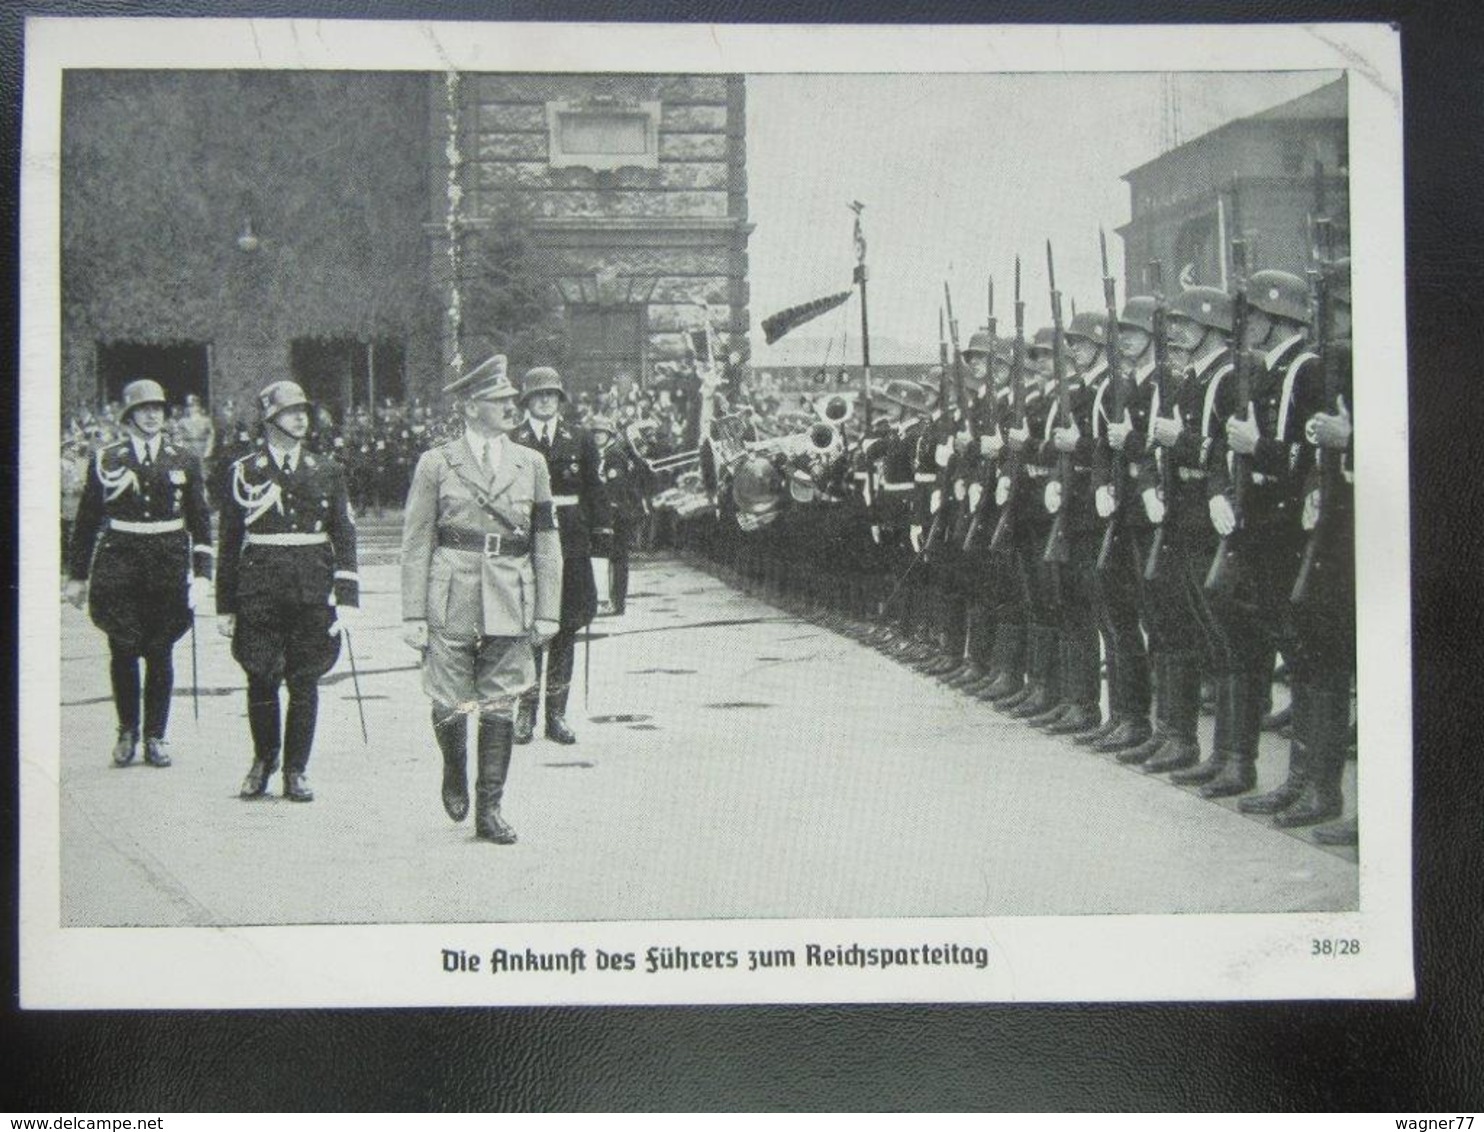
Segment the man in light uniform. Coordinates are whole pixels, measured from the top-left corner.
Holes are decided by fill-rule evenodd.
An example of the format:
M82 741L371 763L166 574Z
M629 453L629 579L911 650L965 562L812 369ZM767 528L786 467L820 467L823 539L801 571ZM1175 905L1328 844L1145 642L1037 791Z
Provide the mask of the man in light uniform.
M500 844L514 843L516 834L499 813L512 752L513 716L520 696L536 682L535 651L560 629L563 564L547 465L540 452L521 446L506 435L519 424L518 392L506 376L506 359L498 354L443 390L462 399L465 435L424 453L417 463L406 504L401 555L404 640L423 654L423 686L432 701L432 723L443 758L442 801L447 814L457 823L468 814L467 757L468 716L478 713L475 809L476 837Z

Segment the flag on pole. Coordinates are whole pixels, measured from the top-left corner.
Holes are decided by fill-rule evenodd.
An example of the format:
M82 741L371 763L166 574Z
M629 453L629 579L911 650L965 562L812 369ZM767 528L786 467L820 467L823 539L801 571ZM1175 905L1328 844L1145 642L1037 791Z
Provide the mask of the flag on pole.
M847 290L836 294L818 299L783 310L763 320L762 324L766 343L770 345L797 327L840 306L851 297L852 292Z

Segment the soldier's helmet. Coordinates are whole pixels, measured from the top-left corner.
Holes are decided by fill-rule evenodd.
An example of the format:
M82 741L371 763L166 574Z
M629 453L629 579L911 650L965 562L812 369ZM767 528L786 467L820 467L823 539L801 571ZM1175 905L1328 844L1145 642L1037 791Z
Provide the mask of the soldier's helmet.
M122 391L122 406L120 412L120 420L126 420L135 409L150 405L166 406L167 398L161 385L153 380L141 379L129 383Z
M1306 325L1311 321L1309 288L1305 280L1288 272L1268 269L1253 273L1247 281L1248 299L1250 306L1267 314Z
M1351 262L1348 256L1334 261L1330 269L1329 297L1333 302L1342 304L1348 307L1352 305L1351 300Z
M301 386L294 382L286 380L280 380L265 387L258 395L261 417L264 422L271 422L282 413L295 408L308 408L309 402Z
M564 403L569 400L560 375L554 368L546 366L538 366L526 372L522 379L520 397L523 406L529 398L540 392L555 392Z
M616 435L617 429L612 419L599 415L593 415L587 422L586 427L591 434L605 434L610 438Z
M995 341L991 336L987 328L974 331L967 345L962 351L963 358L967 359L974 355L987 356L993 352L995 345Z
M1119 316L1119 326L1142 331L1153 334L1153 317L1158 303L1153 296L1140 295L1128 297Z
M1032 341L1027 344L1027 355L1050 354L1054 348L1055 330L1051 327L1043 327L1035 332Z
M1171 304L1171 316L1185 318L1207 328L1217 329L1229 334L1233 328L1233 300L1223 289L1206 286L1196 286L1182 292Z
M1107 320L1106 311L1082 311L1075 315L1064 333L1066 337L1080 339L1100 344L1106 342Z
M929 412L936 397L936 392L930 395L922 386L914 382L899 378L889 381L879 395L881 399L905 409L912 413L920 414Z

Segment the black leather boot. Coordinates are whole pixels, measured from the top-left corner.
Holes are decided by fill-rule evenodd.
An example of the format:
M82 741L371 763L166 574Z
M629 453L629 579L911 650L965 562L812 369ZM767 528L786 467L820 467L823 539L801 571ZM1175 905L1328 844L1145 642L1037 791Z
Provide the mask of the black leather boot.
M1211 678L1216 703L1214 736L1209 757L1174 772L1171 776L1172 781L1181 785L1202 785L1211 781L1220 774L1229 755L1233 722L1230 679L1224 675ZM1183 727L1189 722L1189 735L1194 735L1204 696L1205 679L1198 669L1189 674L1189 684L1181 684L1181 698L1171 708L1179 714L1172 718L1172 725ZM1195 707L1188 722L1183 716L1188 708L1185 698L1188 694ZM1176 663L1172 661L1172 673L1179 679Z
M1152 728L1148 720L1134 717L1125 717L1118 721L1114 728L1100 740L1092 744L1092 749L1099 753L1119 753L1140 747L1149 741L1152 735Z
M1241 812L1256 814L1276 814L1294 804L1303 793L1308 774L1308 734L1310 706L1307 686L1296 682L1292 688L1292 700L1291 707L1294 730L1290 745L1288 770L1284 781L1272 791L1240 800L1238 807ZM1267 730L1265 719L1262 729Z
M475 826L476 838L499 844L513 844L517 840L516 833L502 818L500 808L512 754L513 729L510 720L492 715L480 715L477 734L477 759L478 771L475 788Z
M1260 686L1250 673L1240 673L1230 678L1232 730L1228 756L1219 773L1201 787L1201 796L1210 799L1238 795L1252 790L1256 783L1256 763L1263 707Z
M1116 756L1119 763L1126 765L1142 765L1154 755L1170 735L1170 718L1171 694L1169 653L1162 651L1153 656L1155 717L1152 731L1143 742L1119 751Z
M432 725L443 760L441 799L445 811L454 822L462 822L469 813L469 797L467 774L467 752L468 718L466 712L455 710L447 711L435 706L432 710Z
M1274 825L1281 828L1296 828L1325 822L1340 816L1343 811L1342 779L1345 760L1345 738L1349 707L1349 696L1310 688L1305 707L1307 721L1308 771L1301 795L1274 818Z
M1352 817L1343 821L1319 827L1312 831L1313 840L1320 844L1332 846L1358 846L1358 820Z

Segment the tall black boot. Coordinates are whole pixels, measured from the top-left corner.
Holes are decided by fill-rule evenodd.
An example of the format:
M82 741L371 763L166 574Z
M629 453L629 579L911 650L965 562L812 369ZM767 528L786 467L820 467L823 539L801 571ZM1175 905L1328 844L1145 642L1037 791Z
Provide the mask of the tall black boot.
M1229 756L1234 719L1231 678L1220 673L1210 677L1215 697L1215 728L1211 752L1206 759L1171 774L1171 780L1180 785L1201 785L1209 782L1220 774ZM1194 736L1204 696L1204 674L1195 668L1189 687L1182 689L1182 697L1191 690L1195 709L1190 722L1191 735ZM1172 662L1172 669L1179 680L1176 662ZM1177 710L1184 710L1184 702L1177 704ZM1179 722L1182 726L1186 721L1180 718Z
M139 658L137 652L110 639L110 680L118 724L117 740L112 752L112 759L115 765L122 767L130 764L136 756L140 727L140 691Z
M285 798L297 802L311 802L314 797L305 777L316 730L318 701L318 677L299 675L287 679L287 705L284 715L284 755L283 794Z
M144 655L143 713L145 745L145 762L160 769L171 766L172 760L162 747L168 724L174 679L173 660L173 645L153 648Z
M500 844L514 844L517 834L501 817L500 806L511 760L513 732L511 722L503 717L481 713L478 726L477 743L478 773L475 788L475 829L477 838Z
M432 725L443 760L441 795L443 807L450 818L457 823L463 821L469 811L469 799L467 775L467 753L468 715L462 711L434 706L432 710Z
M1024 698L1010 706L1001 705L1012 718L1027 719L1040 715L1059 703L1058 673L1060 641L1056 629L1041 625L1030 625L1029 630L1029 677Z
M1267 679L1267 675L1257 678L1250 672L1243 672L1230 677L1232 709L1231 740L1228 755L1219 773L1201 788L1201 796L1210 799L1243 794L1253 789L1256 783L1256 763L1263 707L1261 681Z
M520 694L513 734L513 742L520 744L530 743L533 738L536 713L544 676L545 660L549 648L549 644L534 650L534 681L530 688Z
M1285 780L1273 790L1239 801L1238 808L1242 813L1277 814L1297 802L1304 791L1308 775L1309 741L1312 707L1308 685L1295 681L1292 687L1293 731L1290 742L1289 763Z
M1277 814L1273 823L1280 828L1294 828L1321 823L1340 816L1343 810L1342 778L1346 756L1345 740L1349 710L1349 695L1311 688L1308 693L1306 709L1308 716L1308 770L1302 793L1288 808Z
M1200 770L1200 750L1197 729L1200 715L1201 677L1198 654L1189 652L1169 654L1167 677L1169 688L1168 699L1169 703L1167 724L1168 736L1157 752L1143 765L1147 773L1175 772L1174 781L1185 783L1187 774ZM1198 781L1209 781L1203 777Z
M1160 651L1153 657L1155 715L1154 728L1148 739L1137 745L1118 752L1115 760L1125 765L1142 765L1155 755L1171 735L1170 720L1173 692L1170 670L1170 652Z
M277 678L249 674L247 692L249 726L254 748L254 760L240 789L240 796L246 800L264 795L270 777L278 769L281 743L280 682Z
M575 668L576 630L562 629L548 645L548 669L545 712L545 734L548 739L563 745L574 744L578 739L566 722L565 716Z

